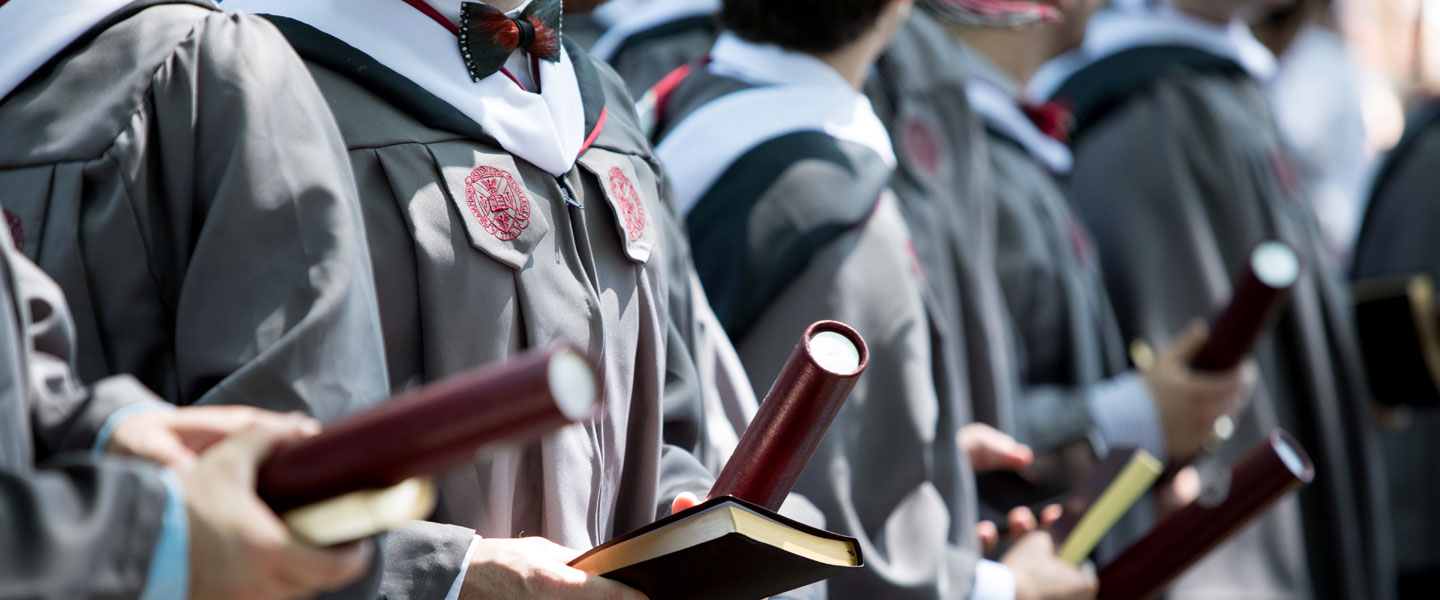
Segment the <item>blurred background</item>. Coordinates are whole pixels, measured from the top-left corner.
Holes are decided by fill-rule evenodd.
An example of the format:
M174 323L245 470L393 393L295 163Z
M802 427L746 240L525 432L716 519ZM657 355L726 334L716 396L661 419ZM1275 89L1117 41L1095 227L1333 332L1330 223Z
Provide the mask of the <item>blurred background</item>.
M1321 188L1315 197L1315 209L1340 264L1347 264L1372 172L1378 159L1402 138L1408 115L1423 109L1440 94L1440 0L1301 0L1254 20L1256 35L1281 57L1281 71L1272 83L1280 123L1296 152L1301 167L1320 179Z

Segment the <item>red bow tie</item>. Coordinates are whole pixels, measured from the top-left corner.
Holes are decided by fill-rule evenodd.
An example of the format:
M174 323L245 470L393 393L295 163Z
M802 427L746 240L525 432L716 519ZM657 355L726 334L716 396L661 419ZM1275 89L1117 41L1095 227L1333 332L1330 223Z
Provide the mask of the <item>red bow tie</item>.
M512 19L503 12L485 4L473 2L463 2L461 6L461 22L459 28L423 0L403 0L459 37L459 49L468 71L474 81L479 81L501 70L509 56L517 49L523 49L533 56L552 62L560 61L560 30L563 0L535 0L518 16Z
M1022 103L1021 109L1024 113L1042 133L1062 143L1068 144L1071 131L1074 125L1073 115L1069 107L1060 102L1052 101L1041 104Z
M523 49L533 56L552 62L560 61L560 31L562 0L535 0L517 17L512 19L499 10L481 3L467 2L462 3L459 39L461 53L472 79L477 82L499 71L515 49Z

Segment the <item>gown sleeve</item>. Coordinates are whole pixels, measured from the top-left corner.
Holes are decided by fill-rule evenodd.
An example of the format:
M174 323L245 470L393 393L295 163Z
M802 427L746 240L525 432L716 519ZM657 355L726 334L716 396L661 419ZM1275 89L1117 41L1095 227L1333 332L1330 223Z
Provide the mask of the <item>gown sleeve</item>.
M256 405L277 411L303 411L327 421L386 398L388 387L374 283L355 186L343 142L325 101L302 63L274 27L257 17L215 14L201 23L192 48L182 46L153 88L158 135L174 163L189 164L189 169L168 168L164 182L175 198L199 198L193 240L176 241L190 244L173 314L180 403Z
M177 599L183 597L186 566L185 510L178 484L166 471L136 462L98 457L76 452L55 456L65 451L86 449L108 416L123 407L160 402L139 384L104 382L92 392L81 387L69 366L75 330L59 287L15 250L7 234L0 234L0 267L3 271L2 303L8 310L0 325L0 374L5 380L0 399L5 419L0 420L0 483L0 556L25 558L0 561L0 577L7 595L36 598L129 598L148 592ZM167 590L147 589L152 579L162 579L151 563L179 568L182 583ZM15 443L26 439L25 424L33 435L33 447L19 448ZM26 413L28 420L10 418Z

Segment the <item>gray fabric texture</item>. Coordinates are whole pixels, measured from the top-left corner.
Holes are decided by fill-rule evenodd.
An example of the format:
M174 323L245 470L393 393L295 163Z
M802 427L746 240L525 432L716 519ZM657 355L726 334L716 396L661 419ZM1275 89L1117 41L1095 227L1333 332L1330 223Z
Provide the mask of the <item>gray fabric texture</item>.
M304 411L327 421L383 399L387 392L379 327L361 220L340 139L322 98L293 52L267 22L187 5L152 6L100 34L34 77L0 104L0 182L14 229L22 233L24 251L60 283L76 312L78 375L86 382L127 372L174 404L252 404L279 411Z
M0 232L0 375L0 556L10 557L0 563L0 597L50 599L78 598L121 599L138 597L145 586L151 557L160 533L168 494L158 469L137 462L89 456L88 451L105 419L121 407L160 400L127 378L108 381L93 394L81 386L69 370L69 358L74 352L73 326L60 288L13 248L9 233Z
M77 376L87 383L126 373L174 404L248 404L279 411L301 411L329 421L384 399L388 392L374 289L354 187L334 120L301 62L271 25L255 17L227 15L201 5L135 3L116 15L129 15L66 50L0 104L0 184L10 225L24 251L59 282L75 311ZM372 597L381 572L376 568L338 596Z

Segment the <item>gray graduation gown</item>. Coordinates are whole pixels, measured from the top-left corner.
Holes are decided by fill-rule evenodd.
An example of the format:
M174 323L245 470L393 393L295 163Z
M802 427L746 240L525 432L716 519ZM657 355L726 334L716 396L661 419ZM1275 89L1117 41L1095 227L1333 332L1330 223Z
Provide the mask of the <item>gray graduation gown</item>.
M175 404L252 404L279 411L305 411L326 421L384 398L388 392L372 280L354 188L333 118L303 66L271 25L255 17L226 15L210 6L140 2L121 12L123 20L101 24L0 103L0 186L9 224L23 250L62 285L76 315L78 374L86 382L126 372Z
M158 469L134 461L92 457L88 453L106 419L122 407L159 400L129 377L107 379L91 390L84 389L71 374L69 357L73 355L74 328L60 288L14 249L9 234L0 231L0 432L0 557L0 596L11 598L135 598L144 590L151 557L162 528L167 492Z
M1297 245L1306 269L1285 314L1255 352L1263 382L1239 420L1234 438L1214 458L1228 465L1275 426L1283 426L1296 436L1316 463L1317 480L1295 498L1284 501L1195 566L1174 587L1171 597L1383 598L1390 597L1388 527L1382 520L1384 487L1369 425L1368 396L1349 317L1347 297L1326 257L1318 227L1296 185L1284 176L1282 147L1265 95L1257 82L1241 74L1195 72L1178 67L1164 73L1088 127L1075 144L1076 166L1071 180L1074 200L1097 238L1109 291L1126 337L1163 341L1197 315L1210 315L1226 297L1253 244L1277 235Z
M1392 151L1376 178L1361 233L1355 248L1352 275L1356 281L1388 276L1424 273L1440 280L1440 240L1435 231L1440 214L1433 201L1435 170L1440 163L1440 103L1433 102L1412 121L1404 141ZM1393 527L1397 567L1402 573L1430 571L1432 578L1440 569L1440 521L1435 510L1440 504L1440 424L1440 410L1422 409L1413 412L1413 421L1406 430L1382 433L1381 438L1390 493L1390 521Z
M1087 386L1121 371L1125 365L1096 265L1087 266L1075 254L1065 222L1069 212L1060 184L1010 141L996 139L968 103L966 81L988 65L929 16L917 10L880 63L866 90L890 132L901 163L893 184L915 234L915 247L949 325L959 334L953 353L966 357L967 389L976 419L1010 433L1039 453L1048 488L1062 489L1090 456L1090 443L1099 439L1086 400ZM1125 530L1143 527L1143 519L1126 523ZM1072 459L1061 456L1069 447L1081 450ZM985 511L1006 511L1010 506L986 506Z
M390 378L397 390L568 338L599 364L605 402L598 419L562 429L524 447L498 451L446 475L434 521L391 535L385 589L390 598L441 598L454 580L473 534L505 538L536 535L582 550L655 520L679 491L706 492L712 476L685 448L666 444L671 425L664 420L696 406L694 370L684 339L693 324L676 322L675 308L690 301L671 297L688 289L688 274L675 274L674 237L680 235L661 196L663 185L620 79L567 40L584 101L587 131L598 134L571 171L557 178L508 153L469 118L363 53L309 26L277 16L274 20L301 54L335 112L354 169L375 269ZM503 221L481 221L468 206L471 185L508 189L515 208Z
M831 598L958 598L970 593L978 554L973 529L976 518L972 472L956 446L955 431L970 420L954 358L948 355L947 332L935 316L934 301L909 250L910 233L887 186L892 171L872 149L808 130L764 141L737 158L686 218L697 267L717 314L736 344L757 393L767 390L805 327L820 319L837 319L853 326L867 339L871 363L794 488L822 510L828 529L860 539L867 568L828 581ZM667 115L667 129L707 103L748 85L698 70L676 90Z
M991 193L990 167L980 118L969 108L964 91L966 72L954 42L931 17L914 10L897 39L877 65L877 75L867 83L866 92L890 132L899 162L892 186L913 233L916 252L939 305L939 315L952 334L949 353L961 358L962 376L975 419L1019 436L1013 405L1018 382L1004 299L994 268L996 248L995 205ZM1056 424L1089 418L1083 407L1060 405L1053 414Z
M1092 394L1116 393L1133 394L1133 387L1116 392L1115 378L1127 372L1127 360L1119 326L1108 297L1093 239L1074 210L1066 183L1017 139L987 120L984 141L990 167L997 239L994 267L1004 294L1017 385L1013 409L1017 437L1039 453L1043 467L1035 470L1043 480L1046 493L1062 491L1077 484L1088 472L1093 460L1114 445L1134 445L1149 432L1116 431L1125 438L1107 439L1095 422ZM1095 557L1102 565L1147 531L1155 521L1151 502L1143 501L1129 511L1097 548ZM987 72L986 81L1010 82L993 63L962 43L960 55L971 73ZM1121 417L1126 426L1160 427L1153 419ZM1151 402L1148 394L1138 400Z
M996 189L998 248L996 265L1014 329L1025 405L1015 411L1024 439L1045 450L1081 441L1091 436L1091 418L1072 414L1076 406L1085 406L1087 387L1124 371L1126 363L1123 345L1088 232L1079 224L1059 179L1010 138L990 130L987 135ZM1056 408L1072 416L1068 420L1054 418Z

